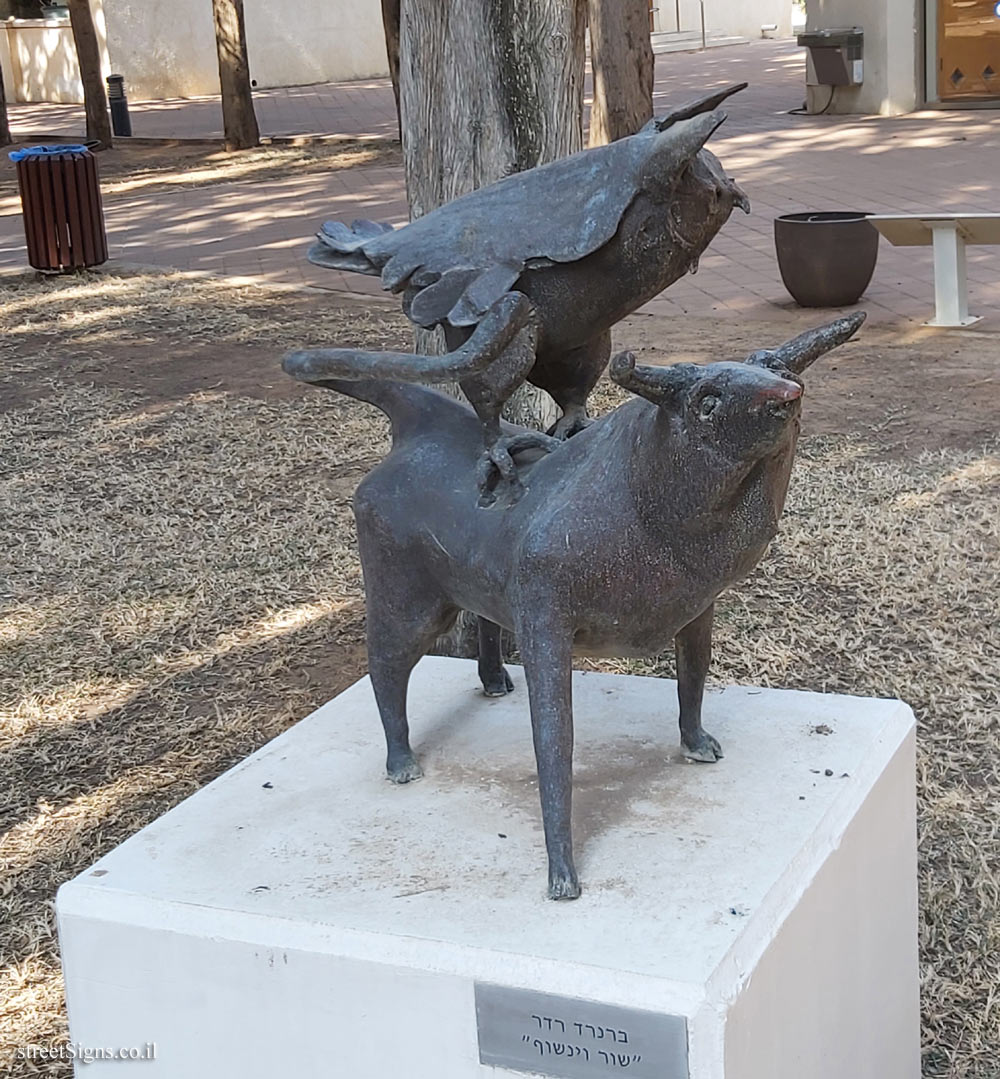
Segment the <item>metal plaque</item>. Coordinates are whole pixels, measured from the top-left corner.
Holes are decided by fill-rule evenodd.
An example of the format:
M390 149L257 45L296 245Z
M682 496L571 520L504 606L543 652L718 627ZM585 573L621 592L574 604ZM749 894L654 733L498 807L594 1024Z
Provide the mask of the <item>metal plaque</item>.
M689 1079L686 1018L476 982L475 994L480 1060L483 1064L562 1079L600 1079L615 1076L631 1076L637 1079Z

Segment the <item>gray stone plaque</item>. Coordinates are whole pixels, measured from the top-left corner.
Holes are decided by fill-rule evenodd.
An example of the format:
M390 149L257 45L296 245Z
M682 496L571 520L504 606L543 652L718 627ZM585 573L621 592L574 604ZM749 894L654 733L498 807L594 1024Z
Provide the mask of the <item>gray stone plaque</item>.
M602 1079L613 1076L631 1076L637 1079L689 1079L686 1018L488 984L475 983L475 993L480 1060L483 1064L563 1079Z

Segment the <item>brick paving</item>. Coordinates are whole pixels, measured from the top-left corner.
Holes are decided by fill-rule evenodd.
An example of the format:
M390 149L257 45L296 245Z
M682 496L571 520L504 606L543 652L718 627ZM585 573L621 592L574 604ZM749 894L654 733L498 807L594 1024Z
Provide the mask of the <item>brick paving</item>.
M805 95L803 54L789 41L762 41L706 52L658 57L655 94L658 109L724 83L748 80L752 88L730 101L728 121L711 145L750 196L755 208L750 218L736 212L703 260L698 274L683 279L645 308L664 315L693 311L771 320L794 316L795 308L781 284L774 256L772 222L776 215L797 211L854 209L885 212L1000 211L1000 111L928 111L901 118L790 116ZM366 216L400 223L407 218L401 169L395 167L360 167L338 173L286 178L266 183L247 181L168 194L109 199L107 218L113 258L372 294L380 291L376 280L312 267L303 256L310 234L324 219ZM256 100L262 131L270 135L323 134L386 136L396 132L391 89L386 79L258 92ZM876 275L863 302L874 322L917 325L933 312L933 274L930 248L893 249L883 241ZM218 134L218 99L133 106L136 135L211 137ZM985 317L982 328L1000 328L1000 249L985 247L969 249L970 308ZM18 137L79 133L80 111L67 106L15 106L11 118ZM0 215L0 266L25 265L19 214Z

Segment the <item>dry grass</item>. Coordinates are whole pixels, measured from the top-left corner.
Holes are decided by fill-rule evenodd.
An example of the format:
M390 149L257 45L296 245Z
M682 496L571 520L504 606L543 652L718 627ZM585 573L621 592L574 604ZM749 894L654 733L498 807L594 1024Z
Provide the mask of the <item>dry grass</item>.
M397 163L400 158L399 143L391 140L343 140L300 145L272 144L230 154L212 144L179 144L163 147L118 143L115 149L97 155L102 194L106 199L124 195L147 195L245 181L266 183L293 176L332 172L354 167ZM14 212L20 205L15 170L4 155L0 162L0 210Z
M298 293L194 273L153 270L90 272L76 275L43 277L30 273L0 275L0 328L4 358L0 379L50 377L65 370L58 361L68 349L96 356L103 346L124 341L160 345L175 339L190 344L266 344L275 348L276 364L282 348L322 345L362 339L371 347L400 347L410 336L403 316L375 300L366 311L355 307L345 314L331 301L322 318L296 319L293 304ZM33 348L18 351L15 346L30 339Z
M164 281L119 279L5 289L5 378L46 384L46 396L0 415L0 510L7 525L0 539L0 766L8 780L1 801L4 878L0 886L0 1024L5 1048L65 1038L51 903L59 883L308 711L326 687L355 672L362 658L363 604L348 500L354 483L385 447L385 424L363 407L322 394L277 402L211 391L152 406L142 395L56 381L66 346L77 357L102 347L102 334L168 342L187 331L235 340L301 340L271 293L222 294L217 285L164 275ZM1000 550L1000 447L887 462L856 440L804 441L780 538L752 580L722 603L714 679L903 697L920 718L922 958L926 1076L996 1079L1000 1054L1000 727L998 721ZM68 1066L19 1063L10 1074L67 1076ZM399 328L374 318L366 330L376 347ZM668 671L665 660L611 668ZM27 356L18 341L39 341L53 342Z

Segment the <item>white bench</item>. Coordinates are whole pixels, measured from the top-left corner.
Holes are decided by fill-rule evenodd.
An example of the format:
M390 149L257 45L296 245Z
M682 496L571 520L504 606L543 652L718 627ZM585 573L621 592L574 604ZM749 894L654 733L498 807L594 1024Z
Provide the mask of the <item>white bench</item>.
M936 310L934 319L925 324L940 327L965 327L979 321L981 317L969 316L965 249L967 244L1000 245L1000 213L985 214L874 214L867 218L893 246L925 246L933 244Z

